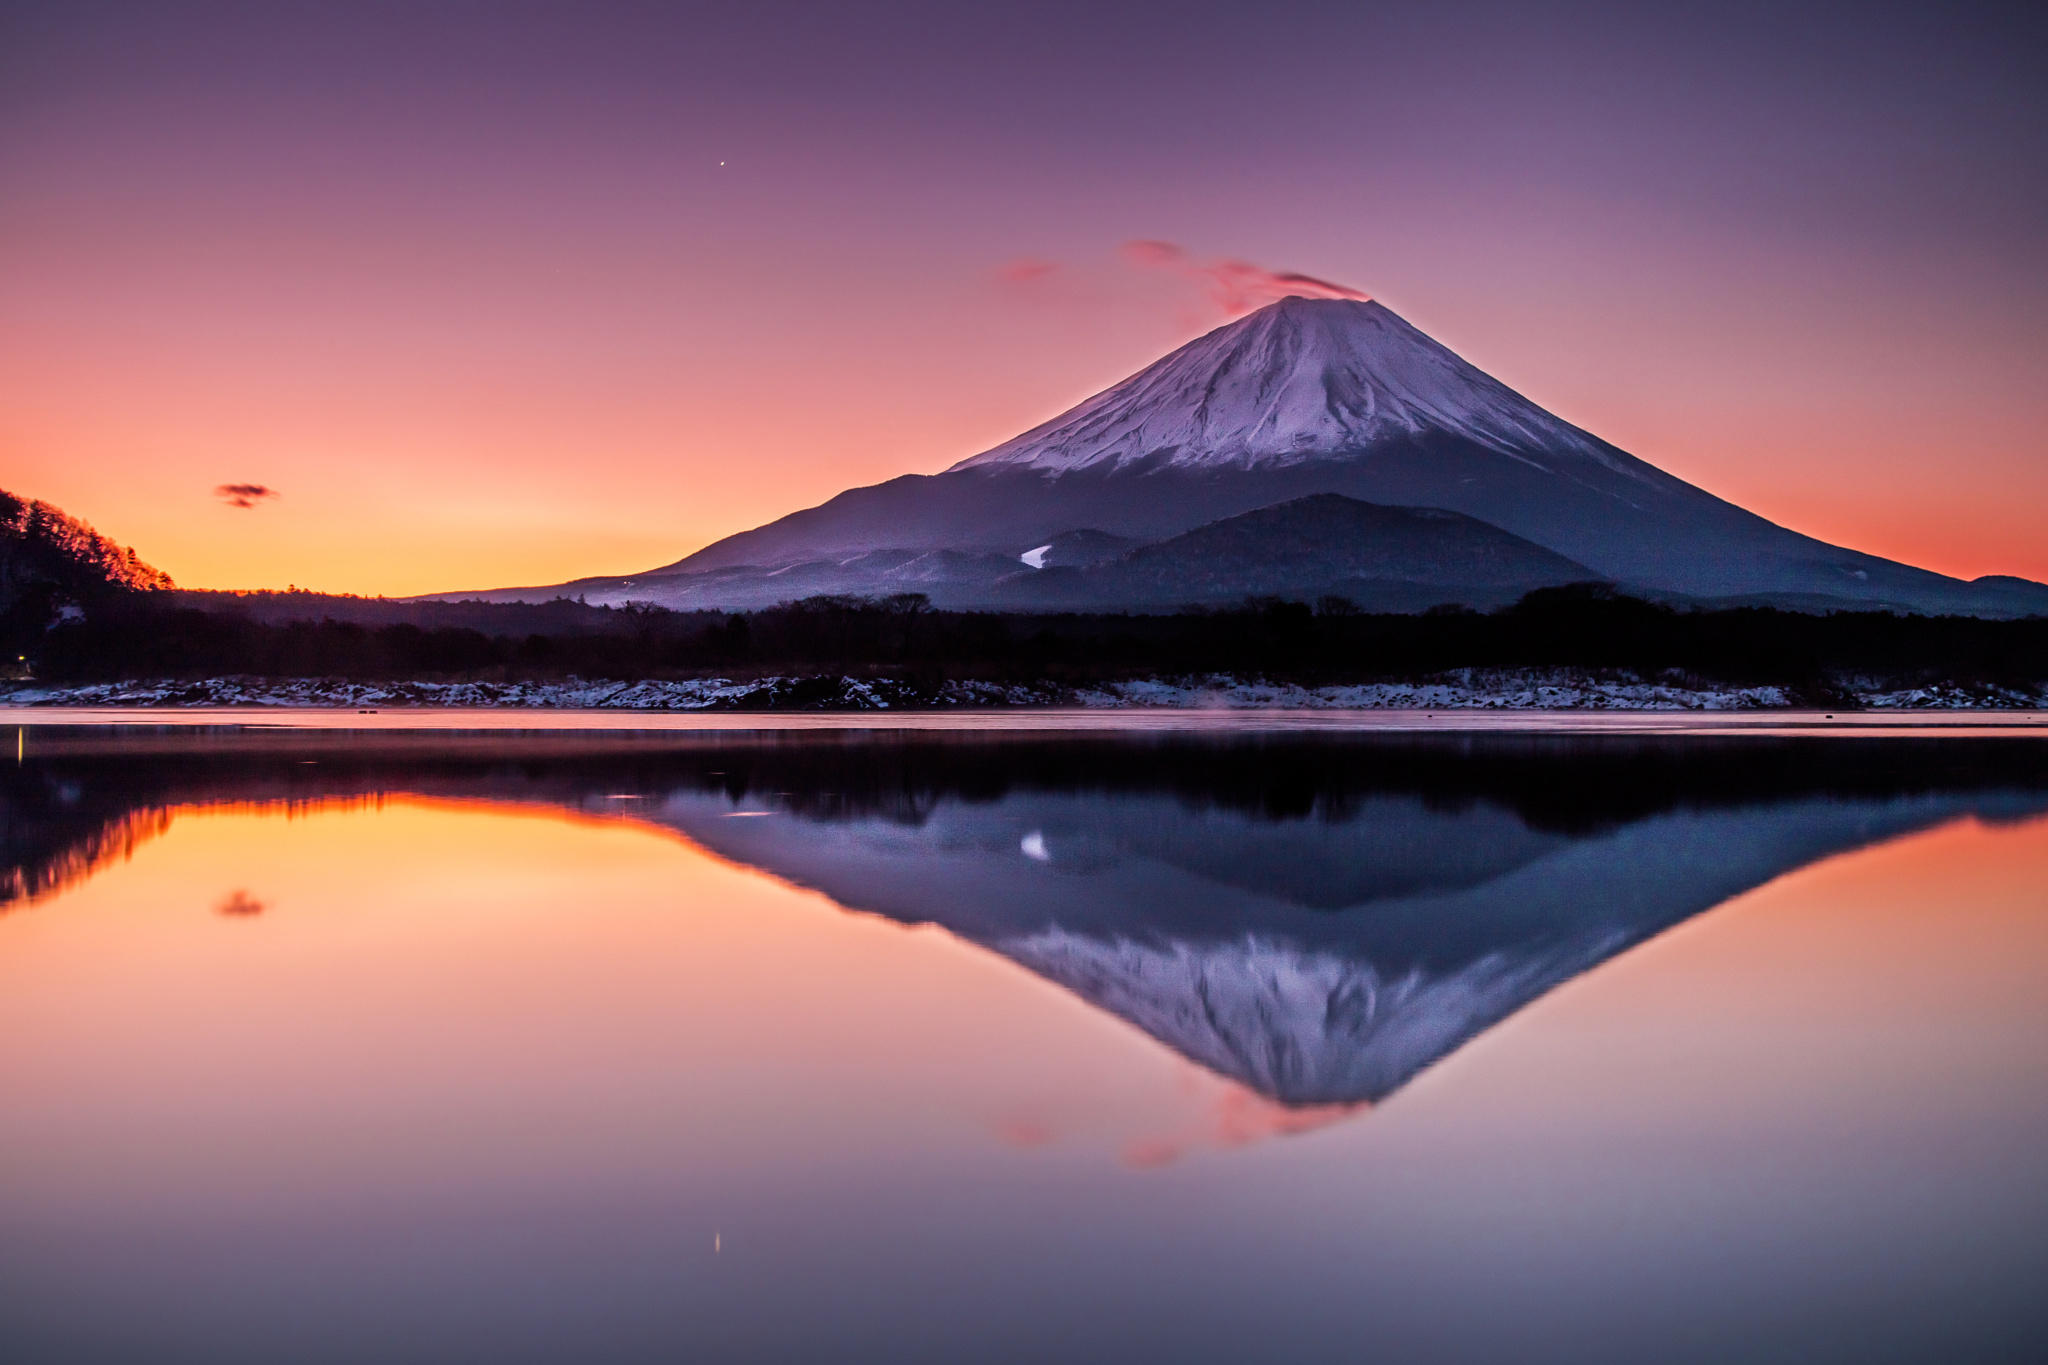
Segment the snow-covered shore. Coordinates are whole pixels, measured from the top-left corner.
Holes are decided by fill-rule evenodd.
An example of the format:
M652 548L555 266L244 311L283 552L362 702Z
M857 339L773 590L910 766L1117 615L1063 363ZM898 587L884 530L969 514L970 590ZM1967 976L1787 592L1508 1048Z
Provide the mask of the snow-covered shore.
M450 707L694 711L880 710L1063 706L1133 708L1718 711L1784 708L1807 703L1777 686L1697 686L1674 680L1557 672L1474 672L1454 672L1417 682L1306 686L1219 676L1140 680L1079 687L963 681L927 686L896 680L836 676L620 681L570 679L546 682L351 682L333 679L268 679L230 677L190 681L159 680L53 686L30 683L0 683L0 705L86 707L268 706L357 708ZM1943 685L1904 689L1851 683L1834 694L1829 705L1878 709L2033 709L2048 705L2048 686L2031 690Z

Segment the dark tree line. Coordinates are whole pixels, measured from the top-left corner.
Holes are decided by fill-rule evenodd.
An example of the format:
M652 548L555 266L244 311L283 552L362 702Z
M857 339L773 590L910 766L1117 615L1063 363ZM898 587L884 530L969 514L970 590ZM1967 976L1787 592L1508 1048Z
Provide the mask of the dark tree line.
M1818 700L1849 677L1902 686L1930 682L2034 686L2048 679L2048 618L2007 621L1862 612L1816 615L1763 608L1685 610L1589 588L1544 589L1491 614L1442 609L1421 615L1368 615L1343 602L1252 601L1232 609L1164 615L1072 614L1038 615L934 611L916 594L874 601L828 597L745 613L677 612L641 607L354 601L344 612L307 594L297 617L273 599L259 612L233 599L181 593L126 593L98 603L82 617L14 633L10 646L30 655L35 676L52 682L241 675L379 680L737 677L820 673L892 677L927 684L966 679L1082 684L1151 675L1223 673L1310 684L1408 679L1459 668L1569 668L1677 674L1689 682L1785 685Z
M133 549L118 544L48 503L24 499L0 490L0 649L0 677L20 673L19 663L52 625L75 617L88 606L172 588L170 577L142 561Z
M121 546L48 503L19 498L0 489L0 610L11 605L16 595L34 586L47 586L68 592L106 587L143 590L170 589L171 577L143 562L132 548Z

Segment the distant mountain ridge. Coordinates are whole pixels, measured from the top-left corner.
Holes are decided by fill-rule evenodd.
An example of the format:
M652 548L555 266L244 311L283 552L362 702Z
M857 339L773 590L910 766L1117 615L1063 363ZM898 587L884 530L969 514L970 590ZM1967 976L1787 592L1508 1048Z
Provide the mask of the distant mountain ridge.
M1745 598L1813 609L1848 606L2009 616L2048 612L2048 586L2000 575L1967 582L1804 537L1686 483L1562 420L1471 365L1378 303L1289 297L1207 334L1046 423L935 475L908 475L844 493L640 575L449 596L531 601L558 594L697 607L757 607L814 593L928 592L942 606L998 606L1030 599L1029 575L1060 566L1036 552L1084 532L1145 546L1263 508L1330 493L1375 506L1459 513L1632 590L1703 599ZM1471 600L1470 583L1445 579L1441 600ZM1288 578L1285 546L1274 545L1269 577Z

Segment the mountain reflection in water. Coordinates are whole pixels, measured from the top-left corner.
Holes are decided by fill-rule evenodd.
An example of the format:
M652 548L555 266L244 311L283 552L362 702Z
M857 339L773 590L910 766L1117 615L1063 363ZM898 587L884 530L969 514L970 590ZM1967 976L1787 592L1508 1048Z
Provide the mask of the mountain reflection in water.
M1176 1052L1283 1107L1260 1124L1309 1126L1389 1095L1421 1070L1562 982L1721 902L1816 860L1967 815L2001 821L2048 811L2048 764L2038 743L2022 741L1380 736L1110 737L813 734L526 737L379 733L113 734L44 730L0 780L0 910L27 906L125 856L190 807L290 806L404 795L548 808L669 828L727 860L821 893L846 909L937 927L1016 963L1134 1025Z

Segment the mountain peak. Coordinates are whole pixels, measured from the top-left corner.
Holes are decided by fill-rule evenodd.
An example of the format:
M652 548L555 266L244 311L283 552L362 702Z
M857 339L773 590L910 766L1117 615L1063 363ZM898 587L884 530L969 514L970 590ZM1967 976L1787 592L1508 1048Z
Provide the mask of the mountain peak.
M1434 432L1453 434L1545 469L1561 455L1586 457L1619 469L1601 444L1480 371L1378 302L1289 296L1216 329L1056 418L1004 444L960 463L953 468L1033 468L1051 472L1143 466L1242 468L1279 466L1357 454L1380 442Z

